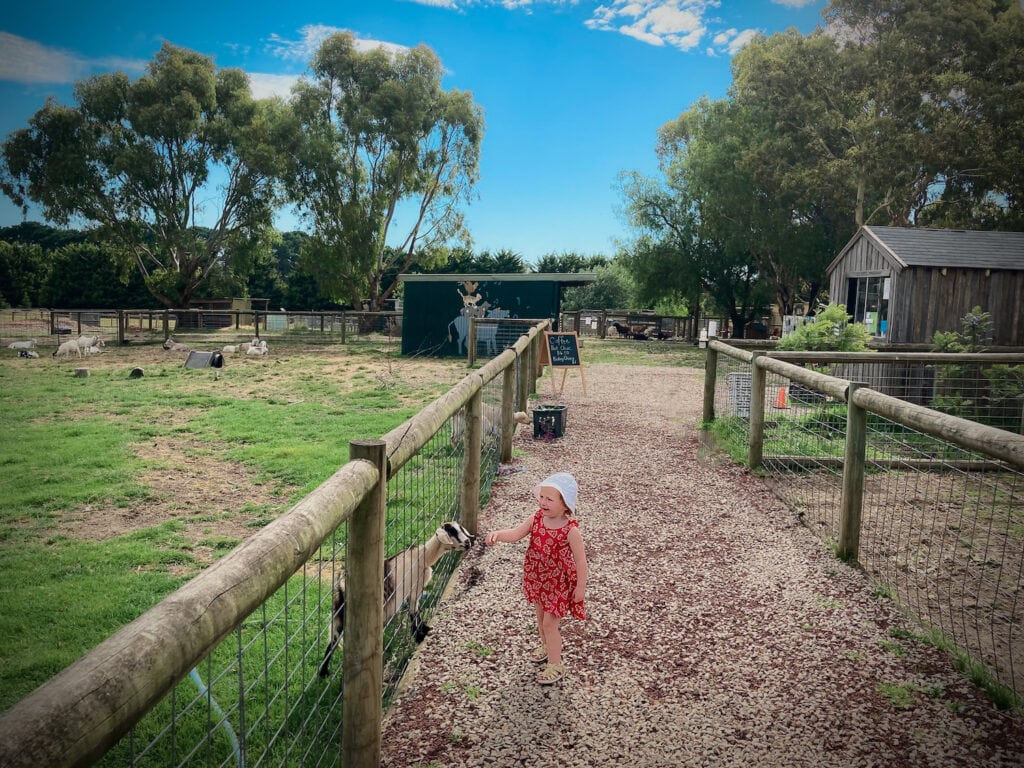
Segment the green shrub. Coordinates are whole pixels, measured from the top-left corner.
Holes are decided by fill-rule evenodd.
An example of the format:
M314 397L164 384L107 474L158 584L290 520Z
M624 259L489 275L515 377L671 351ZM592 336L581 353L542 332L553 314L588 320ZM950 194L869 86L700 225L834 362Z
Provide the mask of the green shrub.
M864 325L850 322L851 316L847 314L844 305L831 304L819 311L813 323L807 324L788 334L778 342L777 348L781 350L796 351L839 351L843 352L864 351L872 337Z

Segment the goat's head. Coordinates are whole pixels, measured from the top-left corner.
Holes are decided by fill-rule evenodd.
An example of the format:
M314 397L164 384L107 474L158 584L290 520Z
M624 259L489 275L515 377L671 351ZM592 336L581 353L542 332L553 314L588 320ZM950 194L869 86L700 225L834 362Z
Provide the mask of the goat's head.
M454 521L450 521L442 524L436 531L435 536L444 547L450 549L459 549L467 551L471 548L476 538L468 532L462 525Z

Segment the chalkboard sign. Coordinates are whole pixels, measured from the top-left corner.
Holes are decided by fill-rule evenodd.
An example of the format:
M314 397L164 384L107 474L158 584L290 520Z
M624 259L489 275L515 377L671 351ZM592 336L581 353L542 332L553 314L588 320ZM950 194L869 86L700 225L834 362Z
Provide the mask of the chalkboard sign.
M579 368L584 395L586 392L586 386L580 359L578 337L576 332L545 332L545 343L542 353L541 365L549 365L553 368L564 368L559 393L563 390L569 368ZM553 394L555 387L554 376L552 374L552 386Z
M555 333L545 332L549 364L553 367L576 367L581 366L578 345L578 338L576 332Z

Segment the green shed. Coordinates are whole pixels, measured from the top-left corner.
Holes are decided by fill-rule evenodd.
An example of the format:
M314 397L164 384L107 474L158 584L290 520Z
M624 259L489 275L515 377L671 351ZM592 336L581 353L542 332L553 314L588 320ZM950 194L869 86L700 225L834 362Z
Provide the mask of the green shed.
M507 274L408 274L399 276L404 285L402 303L403 318L402 355L463 356L467 354L469 318L474 317L500 319L551 319L557 323L561 307L562 292L565 287L585 285L597 279L592 273L511 273ZM482 325L478 331L477 354L492 356L511 345L526 329L519 323Z

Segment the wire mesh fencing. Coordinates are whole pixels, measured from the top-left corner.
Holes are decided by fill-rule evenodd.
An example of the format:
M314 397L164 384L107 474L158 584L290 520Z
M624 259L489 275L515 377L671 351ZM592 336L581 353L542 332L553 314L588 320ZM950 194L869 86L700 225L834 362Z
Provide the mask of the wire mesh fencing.
M470 537L465 535L454 544L440 532L450 522L464 522L472 531L480 503L489 493L510 435L502 432L512 409L527 398L531 365L543 325L538 325L516 343L516 348L466 378L412 418L376 441L362 441L379 452L377 461L349 461L297 505L0 717L0 764L20 765L97 763L112 766L311 766L339 764L343 734L352 724L372 721L372 695L357 697L368 704L365 718L344 718L354 698L345 694L345 642L334 643L349 616L358 628L373 627L354 614L357 594L363 606L377 602L366 595L376 579L355 581L356 570L367 574L366 557L381 539L367 537L369 512L352 517L387 477L383 505L384 602L382 703L391 700ZM349 639L361 648L368 633L360 630ZM364 750L363 742L350 738L346 750ZM374 541L373 546L349 548L350 534L354 543ZM365 691L365 676L348 684Z
M331 635L332 585L343 560L346 525L342 523L308 563L250 615L177 685L97 763L102 766L221 766L294 765L336 765L341 731L341 687L318 677L317 669Z
M881 392L911 405L928 407L924 417L904 420L898 407L884 414L871 408L865 413L863 483L852 491L844 482L848 469L849 403L805 382L796 365L787 377L775 363L766 370L760 404L751 405L755 361L749 352L734 350L716 356L712 431L733 457L746 461L754 441L766 482L806 524L841 555L844 526L851 525L843 491L857 499L857 561L878 585L879 593L894 600L925 627L925 637L966 657L965 666L978 681L994 680L1019 700L1024 690L1024 467L1004 455L1024 445L1019 433L1020 399L1012 393L1024 362L960 360L843 360L804 362L833 378L854 381L857 392ZM960 419L968 415L995 429L977 428L985 440L976 439ZM911 423L926 417L936 426L926 432ZM943 407L957 419L939 416Z

